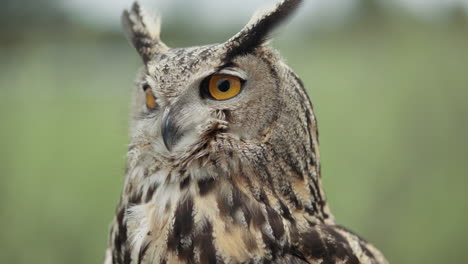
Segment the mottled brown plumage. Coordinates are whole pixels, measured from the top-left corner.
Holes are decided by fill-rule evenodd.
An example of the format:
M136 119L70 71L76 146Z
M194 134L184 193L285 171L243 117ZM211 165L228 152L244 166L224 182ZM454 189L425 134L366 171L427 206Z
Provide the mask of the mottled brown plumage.
M320 160L317 125L312 105L300 79L265 42L269 32L291 14L300 4L301 0L283 0L274 8L256 17L240 32L225 43L181 49L170 49L159 39L159 26L145 15L137 4L123 15L123 23L130 40L145 63L138 78L132 112L131 136L125 185L111 230L106 263L123 264L138 263L387 263L377 249L356 235L336 224L325 199L320 178ZM242 88L238 94L226 100L215 100L204 88L208 80L214 75L231 76L242 81ZM233 87L220 87L228 91Z

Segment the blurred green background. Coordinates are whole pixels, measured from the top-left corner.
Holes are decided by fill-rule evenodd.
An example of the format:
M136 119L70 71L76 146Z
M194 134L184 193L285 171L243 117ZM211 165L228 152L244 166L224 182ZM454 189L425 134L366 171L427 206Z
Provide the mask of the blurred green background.
M392 263L465 263L468 215L467 187L468 183L468 16L461 3L444 6L443 11L421 15L397 5L381 5L382 1L356 0L347 14L314 21L311 7L302 13L301 18L278 31L274 44L305 82L319 118L324 187L337 220L376 244ZM0 12L0 220L0 263L102 263L109 226L122 186L126 151L130 93L140 60L118 29L119 8L109 15L109 24L88 17L87 9L100 13L99 9L91 5L80 10L56 0L2 1ZM163 37L170 46L187 46L224 41L239 29L259 3L267 3L272 1L257 1L235 20L219 27L191 24L199 18L189 13L182 2L178 0L163 26ZM210 1L213 8L223 7L224 1ZM188 0L187 5L196 6L197 2Z

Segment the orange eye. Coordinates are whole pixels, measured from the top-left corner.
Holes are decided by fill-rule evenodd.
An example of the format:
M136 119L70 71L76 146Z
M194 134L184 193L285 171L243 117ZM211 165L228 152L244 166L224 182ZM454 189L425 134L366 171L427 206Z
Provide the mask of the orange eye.
M151 110L152 110L156 109L157 105L155 95L154 97L152 90L151 92L151 88L147 87L145 90L146 102L147 107Z
M226 100L232 98L240 93L241 89L242 83L241 79L237 77L229 75L215 75L210 78L208 90L212 98L219 100Z

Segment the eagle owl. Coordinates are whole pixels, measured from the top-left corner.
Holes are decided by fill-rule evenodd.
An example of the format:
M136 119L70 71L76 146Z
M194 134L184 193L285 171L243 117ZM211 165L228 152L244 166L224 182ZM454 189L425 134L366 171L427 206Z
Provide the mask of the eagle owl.
M159 22L152 19L135 3L130 10L123 13L122 20L127 36L142 58L143 65L138 76L134 95L131 128L131 143L129 147L125 184L111 229L105 263L121 264L148 263L388 263L376 248L345 228L336 224L327 204L321 187L319 146L317 124L312 105L300 79L282 60L276 51L269 47L266 40L269 33L299 7L301 0L283 0L272 8L259 13L238 33L224 43L188 48L170 48L161 41Z

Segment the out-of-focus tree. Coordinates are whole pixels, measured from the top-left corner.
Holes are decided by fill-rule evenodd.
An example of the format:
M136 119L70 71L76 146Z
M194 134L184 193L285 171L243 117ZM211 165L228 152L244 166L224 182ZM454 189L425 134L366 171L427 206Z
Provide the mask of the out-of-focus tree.
M383 22L387 14L386 13L382 4L380 0L357 0L357 3L358 21L367 24L371 25L375 25L378 22Z
M464 27L468 26L468 12L461 3L456 5L450 10L450 16L452 23L453 24Z
M20 1L16 0L2 0L0 11L0 31L4 34L13 35L27 31L29 32L45 28L62 27L66 24L66 18L60 8L57 0L24 0Z
M380 11L380 4L377 3L378 0L357 0L358 4L357 3L358 8L363 16L374 18L376 14Z

